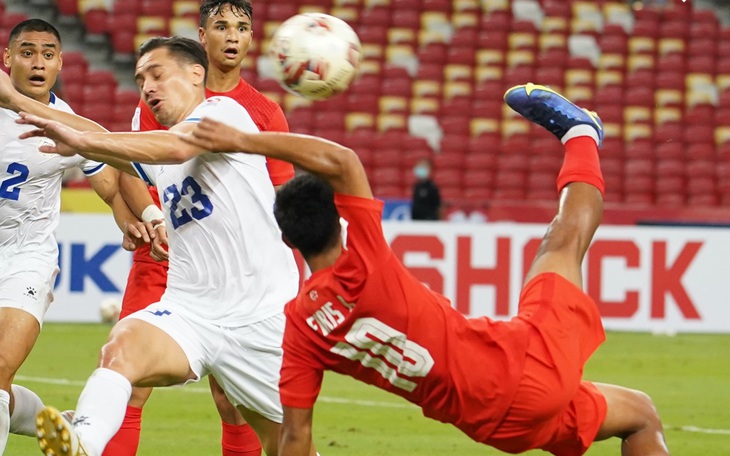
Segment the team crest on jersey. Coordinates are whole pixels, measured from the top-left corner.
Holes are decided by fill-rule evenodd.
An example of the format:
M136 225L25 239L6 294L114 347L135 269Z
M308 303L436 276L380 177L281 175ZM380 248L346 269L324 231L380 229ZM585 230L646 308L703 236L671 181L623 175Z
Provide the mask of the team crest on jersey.
M53 147L57 145L56 144L53 140L44 137L39 139L37 144L37 148L38 152L41 152L40 148L43 146L49 146Z
M24 296L29 297L35 300L37 300L37 292L35 288L29 286L23 294Z
M312 290L309 292L309 296L312 301L316 301L318 298L318 293L316 290Z

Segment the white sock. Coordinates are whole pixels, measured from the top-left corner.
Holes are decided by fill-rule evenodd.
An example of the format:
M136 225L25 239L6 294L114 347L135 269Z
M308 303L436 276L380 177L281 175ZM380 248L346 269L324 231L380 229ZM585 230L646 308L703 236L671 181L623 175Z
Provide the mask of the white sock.
M8 440L10 422L9 403L10 397L8 392L4 390L0 390L0 455L3 454Z
M569 140L581 136L588 136L592 138L598 146L599 142L598 134L595 129L589 125L581 124L582 125L577 125L569 129L567 133L561 138L561 142L564 144Z
M14 400L14 407L12 415L10 417L10 433L32 437L36 437L36 418L39 412L44 408L44 404L37 394L30 390L19 385L13 384L11 388Z
M88 380L79 398L74 418L74 429L89 456L97 456L101 455L107 444L116 433L122 424L128 402L131 395L132 387L129 381L122 375L112 370L104 368L97 368Z

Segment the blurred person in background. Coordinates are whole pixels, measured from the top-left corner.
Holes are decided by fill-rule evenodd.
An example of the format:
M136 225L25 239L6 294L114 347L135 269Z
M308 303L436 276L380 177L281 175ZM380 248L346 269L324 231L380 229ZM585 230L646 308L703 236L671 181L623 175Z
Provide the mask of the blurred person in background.
M413 184L411 215L411 220L441 220L441 201L439 189L437 185L432 179L432 161L428 158L421 158L412 169L417 181Z
M8 432L35 437L35 416L44 406L40 398L33 392L21 386L12 384L15 374L29 354L39 335L45 313L53 300L53 288L58 271L58 248L54 233L59 221L61 183L64 171L75 167L81 169L98 195L112 208L116 222L122 230L137 220L119 193L119 172L113 168L77 155L68 157L50 156L39 151L38 147L49 142L46 138L17 139L21 133L29 130L28 126L16 124L18 110L60 114L72 112L71 108L51 91L62 67L61 37L55 27L41 19L29 19L18 24L10 31L8 47L3 52L3 60L10 73L0 75L8 88L15 87L17 98L5 93L0 102L4 109L0 110L0 182L0 455L6 447ZM143 186L135 186L141 205L152 203Z

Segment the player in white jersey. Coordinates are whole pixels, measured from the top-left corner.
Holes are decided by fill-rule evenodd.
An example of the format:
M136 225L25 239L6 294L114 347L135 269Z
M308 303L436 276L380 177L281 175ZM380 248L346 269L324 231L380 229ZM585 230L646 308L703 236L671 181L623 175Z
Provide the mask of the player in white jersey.
M202 116L210 116L247 131L258 131L246 110L233 100L222 96L205 100L206 54L201 45L193 40L178 37L151 39L140 48L135 75L143 98L159 121L171 130L140 133L82 133L62 124L26 114L24 120L40 128L31 135L49 136L58 144L41 150L67 155L76 151L88 158L104 161L128 172L136 172L158 188L169 234L170 262L167 289L160 302L117 322L101 354L99 367L90 377L79 399L72 428L61 420L58 411L50 407L40 413L38 433L41 449L48 455L99 455L121 424L132 386L164 386L196 381L208 373L214 374L231 401L257 433L268 456L276 455L282 413L278 392L278 382L284 324L283 305L296 294L298 284L297 269L290 251L283 243L273 215L274 190L261 157L211 153L183 142L177 134L189 132Z
M44 407L38 395L23 387L12 384L15 374L30 352L39 334L45 313L53 299L53 288L58 268L58 248L54 233L59 221L61 182L64 169L81 167L98 194L112 207L121 228L125 222L136 220L118 193L119 171L77 155L65 157L40 153L38 146L51 143L47 138L18 139L22 133L32 130L30 126L17 124L18 114L10 110L0 108L0 455L5 448L9 432L35 436L35 415ZM39 19L31 19L15 25L9 36L9 43L3 54L4 63L10 70L10 77L3 75L17 90L47 109L72 113L71 108L50 91L62 66L60 35L53 26Z

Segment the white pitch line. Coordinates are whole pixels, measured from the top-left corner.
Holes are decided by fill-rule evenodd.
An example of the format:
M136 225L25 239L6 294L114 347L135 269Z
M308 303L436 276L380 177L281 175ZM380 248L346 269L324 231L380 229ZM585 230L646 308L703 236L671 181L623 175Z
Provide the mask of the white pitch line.
M418 407L409 403L401 403L377 401L357 400L324 396L319 396L318 401L329 403L355 405L370 407L397 408L400 409L417 409ZM15 380L45 384L62 385L68 386L83 387L86 381L79 381L64 379L56 379L18 375L16 375ZM210 394L210 388L189 385L184 387L176 386L162 389L162 391L177 391Z
M319 396L318 401L337 404L356 405L368 407L396 408L401 409L416 409L417 407L409 403L402 403L375 401L359 400L323 396ZM64 379L55 379L40 377L36 377L17 375L16 380L45 384L64 385L81 387L85 385L85 381L79 381ZM711 429L688 425L682 426L677 426L665 424L665 429L670 430L695 433L723 435L730 435L730 429ZM187 386L183 388L179 387L164 388L163 391L177 391L208 394L211 392L208 388L192 386Z

